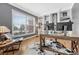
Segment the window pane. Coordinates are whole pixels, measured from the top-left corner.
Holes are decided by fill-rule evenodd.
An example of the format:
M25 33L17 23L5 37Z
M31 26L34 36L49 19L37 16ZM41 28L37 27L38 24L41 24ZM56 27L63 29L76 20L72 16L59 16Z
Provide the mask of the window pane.
M27 33L34 33L34 18L30 16L28 16L28 18L26 22L27 22L26 27Z
M35 17L25 14L15 10L12 10L12 33L15 35L22 35L26 34L27 35L35 33Z
M25 34L25 30L26 20L26 16L23 14L17 11L14 11L13 9L12 13L13 19L12 18L13 22L12 21L13 25L13 33L14 35L18 35Z

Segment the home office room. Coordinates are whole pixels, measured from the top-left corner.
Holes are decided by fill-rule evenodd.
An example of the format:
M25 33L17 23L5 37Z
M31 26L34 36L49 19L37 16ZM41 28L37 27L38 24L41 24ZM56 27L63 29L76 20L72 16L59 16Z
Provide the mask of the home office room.
M79 55L79 27L78 27L79 25L78 20L79 22L78 16L79 18L79 3L0 3L0 55Z

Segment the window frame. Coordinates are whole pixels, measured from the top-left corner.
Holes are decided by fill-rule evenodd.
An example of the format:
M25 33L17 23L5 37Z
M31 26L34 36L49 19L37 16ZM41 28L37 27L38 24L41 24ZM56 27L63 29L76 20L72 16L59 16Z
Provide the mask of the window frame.
M31 15L27 14L15 9L12 9L12 36L18 37L19 36L31 35L31 34L35 34L35 24L37 23L35 22L35 17ZM30 16L30 17L33 17L33 24L34 26L33 25L34 29L32 33L26 33L26 31L25 31L25 34L15 35L15 34L13 34L13 11L20 12L22 14L26 15L27 18L26 18L27 21L28 17ZM25 28L26 28L26 25ZM28 22L26 21L26 22ZM26 29L25 29L26 30Z

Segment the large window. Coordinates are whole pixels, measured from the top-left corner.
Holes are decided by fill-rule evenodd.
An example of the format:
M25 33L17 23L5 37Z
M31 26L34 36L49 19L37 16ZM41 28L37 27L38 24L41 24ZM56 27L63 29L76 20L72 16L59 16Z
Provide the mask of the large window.
M13 35L21 35L28 34L26 35L30 34L35 33L35 18L34 17L27 14L25 14L15 10L12 10L12 31Z

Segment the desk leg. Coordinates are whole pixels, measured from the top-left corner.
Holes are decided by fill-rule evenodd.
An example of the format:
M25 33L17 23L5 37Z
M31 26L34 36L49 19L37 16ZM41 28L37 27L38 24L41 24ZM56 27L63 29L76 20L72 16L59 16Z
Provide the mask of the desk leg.
M45 45L45 37L42 38L43 44L44 47Z
M78 55L79 53L79 40L78 42Z
M57 42L57 38L55 38L55 42Z
M40 51L42 51L42 40L41 35L39 36L40 42Z
M15 45L12 44L13 56L14 54L14 49L13 51L14 47L13 46Z
M72 41L71 44L71 51L75 53L78 53L78 46L79 42L77 41Z

